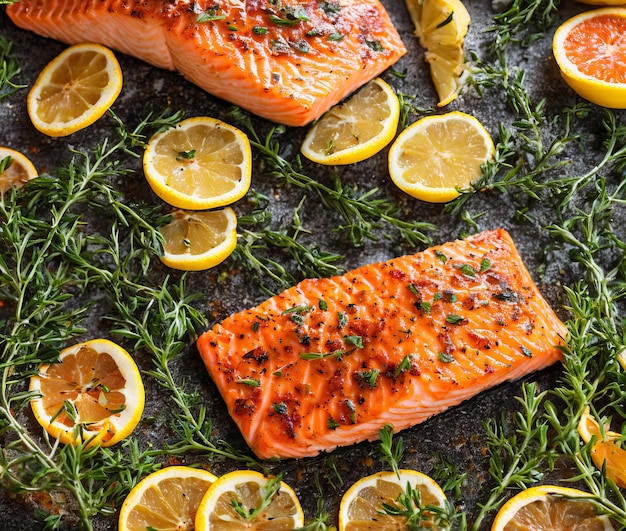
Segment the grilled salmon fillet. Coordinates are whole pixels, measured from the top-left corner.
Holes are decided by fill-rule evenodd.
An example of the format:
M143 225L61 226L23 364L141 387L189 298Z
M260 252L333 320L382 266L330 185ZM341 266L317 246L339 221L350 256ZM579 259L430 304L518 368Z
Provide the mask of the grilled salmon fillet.
M503 230L494 230L425 250L420 253L360 267L344 275L323 279L308 279L254 307L233 315L200 336L196 344L208 371L222 395L230 413L250 447L259 458L303 458L365 440L375 440L384 424L392 424L395 432L417 424L503 381L516 379L559 361L567 330L537 289L509 234Z
M97 42L161 68L180 72L189 80L208 92L270 120L292 126L302 126L317 118L332 106L396 62L407 50L379 0L338 0L321 2L316 0L225 0L221 1L125 0L22 0L7 7L7 14L17 26L66 43Z

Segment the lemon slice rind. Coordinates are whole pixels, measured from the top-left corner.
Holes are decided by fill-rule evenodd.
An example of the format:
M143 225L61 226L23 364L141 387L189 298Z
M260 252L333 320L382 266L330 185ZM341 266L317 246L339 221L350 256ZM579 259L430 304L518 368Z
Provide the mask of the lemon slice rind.
M350 99L333 107L310 128L301 145L301 153L311 161L325 165L342 165L353 164L370 158L387 146L396 134L400 113L400 105L394 90L383 79L377 78L364 86Z
M66 136L89 126L103 116L120 94L124 82L120 66L113 52L104 46L94 43L80 43L67 48L45 66L38 76L27 97L27 110L33 124L37 130L51 137L59 137ZM97 69L87 71L79 69L76 64L81 58L89 59L87 67ZM78 115L72 107L82 109ZM65 79L67 73L71 73L71 79ZM93 99L94 94L98 95L97 99Z
M106 339L94 339L83 343L79 343L65 349L58 355L61 363L69 356L80 356L81 349L92 349L99 353L107 354L112 357L124 381L124 408L120 411L112 411L108 417L96 422L85 422L85 419L76 418L82 428L78 431L74 424L68 425L59 420L58 411L47 411L42 390L42 381L53 364L41 364L38 373L30 378L30 390L40 395L33 398L30 403L34 416L42 427L52 436L59 439L63 444L78 444L88 441L89 446L97 444L101 446L110 446L122 440L134 430L140 420L144 409L145 395L142 379L138 367L128 352L115 343ZM83 396L92 395L99 391L93 380L94 374L91 372L84 375L84 384L78 388L72 383L73 394L78 393L76 400L81 400ZM101 388L98 402L105 401L107 392L123 392L118 389L109 389ZM95 375L101 378L107 375ZM68 401L72 395L68 393Z

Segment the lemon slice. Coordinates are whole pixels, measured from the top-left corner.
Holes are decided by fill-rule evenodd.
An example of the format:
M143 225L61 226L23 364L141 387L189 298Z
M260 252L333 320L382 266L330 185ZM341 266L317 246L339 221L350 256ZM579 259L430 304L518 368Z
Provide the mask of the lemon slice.
M197 509L205 493L217 477L205 470L184 466L170 466L157 471L145 477L131 490L122 505L119 516L119 531L144 531L149 528L161 531L193 531Z
M25 182L38 176L38 172L30 160L23 154L10 148L0 146L0 196L7 192L9 189L21 187Z
M610 431L610 426L608 422L603 423L602 430L596 419L591 415L589 406L587 406L581 417L577 427L578 432L585 443L589 443L595 435L594 443L590 452L593 461L597 468L605 471L606 476L618 485L622 487L626 487L626 451L621 446L618 441L621 437L621 433Z
M457 98L465 83L467 76L463 48L457 45L448 45L438 47L437 52L428 50L425 55L426 61L429 63L431 76L439 99L437 106L442 107L447 105Z
M442 107L448 104L456 98L464 85L466 76L464 49L464 39L468 31L471 21L470 15L463 3L459 0L406 0L407 7L415 28L415 34L419 39L420 45L426 49L425 59L429 63L432 79L439 99L438 106Z
M31 400L31 405L35 418L48 433L66 444L72 443L76 444L91 439L90 444L110 446L120 441L131 433L141 418L144 405L144 388L140 373L132 357L119 345L104 339L95 339L64 349L59 355L60 363L40 365L38 373L30 379L30 389L40 396Z
M333 107L309 129L301 147L302 154L309 159L320 164L331 165L351 164L367 159L382 150L395 137L400 113L400 107L398 99L392 88L379 77L367 84L346 102Z
M235 213L229 206L221 210L200 212L179 210L172 214L172 221L160 229L164 239L164 253L161 259L164 264L175 269L190 271L206 270L217 265L226 259L235 250L237 239L237 218Z
M608 7L584 12L571 18L558 27L554 35L552 47L553 53L564 80L577 94L591 102L604 107L620 109L626 108L626 7Z
M553 531L561 529L583 529L587 531L610 531L614 530L609 519L606 515L599 515L594 504L588 499L593 498L591 494L572 488L548 485L542 485L523 490L504 504L497 514L490 531L504 531L510 529L526 529L536 531Z
M588 5L601 6L625 6L625 0L575 0L579 3Z
M242 131L217 119L206 117L194 117L182 121L174 128L158 133L151 138L144 153L143 165L146 178L153 191L162 199L169 204L181 209L203 210L225 206L238 200L246 194L251 184L251 150L248 138Z
M421 509L430 506L443 508L446 500L445 495L439 485L429 476L413 470L400 470L400 477L393 472L380 472L361 479L354 483L346 492L342 498L339 511L339 531L354 531L366 529L392 530L407 529L407 516L392 514L385 510L385 506L401 508L400 499L406 489L407 483L420 494ZM442 529L448 529L435 524L436 520L434 513L427 510L422 513L423 520L413 524L421 524L423 528Z
M401 190L414 197L424 201L440 203L450 201L459 195L459 189L467 189L482 173L481 166L494 156L495 148L490 135L476 118L470 115L456 111L447 114L424 117L405 129L396 139L389 150L389 169L392 180Z
M197 531L213 531L243 529L250 531L258 530L289 531L304 525L304 515L298 498L294 491L284 482L268 478L257 472L248 470L238 470L223 475L210 486L201 502L196 516L195 527Z
M610 440L614 440L620 438L621 434L609 430L610 426L608 422L603 423L602 429L597 421L590 413L590 408L588 405L584 411L578 424L577 431L585 443L589 442L594 435L596 437L595 441Z
M407 0L406 4L410 15L415 27L414 33L419 39L422 46L426 48L456 44L462 44L467 33L471 20L470 14L461 0Z
M52 137L66 136L90 125L100 118L110 107L119 95L122 87L122 71L116 58L111 50L98 44L86 43L69 47L49 63L41 72L28 95L27 102L28 113L34 126L41 132Z

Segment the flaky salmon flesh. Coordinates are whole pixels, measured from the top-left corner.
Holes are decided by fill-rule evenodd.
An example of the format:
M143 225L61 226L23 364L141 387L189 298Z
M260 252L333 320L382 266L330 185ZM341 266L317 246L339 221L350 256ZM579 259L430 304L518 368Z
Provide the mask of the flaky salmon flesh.
M333 1L301 0L224 0L220 1L130 0L22 0L7 7L7 14L17 26L66 43L96 42L164 69L175 70L206 91L272 121L292 126L303 126L314 120L331 107L395 63L407 51L384 8L378 0L337 0Z
M419 253L361 267L339 277L308 279L254 307L233 315L200 336L196 344L208 371L247 443L259 458L304 458L361 441L377 439L381 428L390 423L396 432L411 427L504 381L513 380L550 365L562 358L561 350L567 330L536 287L509 234L503 230L494 230L425 250Z

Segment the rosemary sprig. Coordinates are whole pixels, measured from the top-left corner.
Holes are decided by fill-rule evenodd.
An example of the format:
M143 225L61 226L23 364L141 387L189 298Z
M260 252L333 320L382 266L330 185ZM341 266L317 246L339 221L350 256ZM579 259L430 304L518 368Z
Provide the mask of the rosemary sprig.
M108 514L126 487L120 476L127 478L129 469L140 475L155 466L151 457L129 442L125 445L126 451L99 451L98 447L62 445L44 435L43 445L36 441L17 418L33 394L25 391L25 385L37 363L54 360L64 343L86 332L83 322L92 303L89 296L79 303L82 291L96 279L92 269L72 266L92 262L94 246L104 240L89 239L84 231L90 209L103 209L103 197L115 199L117 195L106 181L126 173L115 161L118 154L127 150L132 135L123 135L117 143L104 142L91 156L78 154L61 178L42 176L30 182L20 191L12 190L0 199L0 216L3 222L0 226L0 297L11 304L11 317L2 323L2 353L0 401L0 432L5 441L2 455L1 480L4 488L17 492L61 490L73 497L77 517L86 529L91 529L91 518L98 513ZM145 249L144 242L138 240L138 253L134 257L141 256ZM136 213L133 220L144 228L148 226ZM128 223L131 207L124 207ZM51 518L47 523L54 526L57 519ZM120 242L110 241L108 245L113 246Z
M406 522L406 529L410 531L419 531L433 529L449 529L454 510L451 505L447 504L443 507L427 504L422 504L420 490L412 487L408 481L404 489L393 503L383 502L380 513L400 517Z
M489 471L496 483L487 501L483 504L472 528L475 531L479 530L485 515L500 506L506 496L507 491L513 487L524 488L540 480L547 469L552 467L559 454L551 446L548 436L548 423L544 417L541 405L547 392L538 393L535 383L529 383L522 386L522 396L517 398L522 407L522 411L516 413L511 423L504 416L500 422L491 421L484 424L487 435L487 443L490 459Z
M306 245L299 241L299 235L306 232L301 223L299 211L307 197L303 197L298 206L294 211L291 231L281 230L277 231L270 228L271 216L270 212L264 208L260 208L238 218L238 225L240 229L240 238L233 256L234 261L253 273L265 291L271 293L269 287L265 285L264 277L268 277L282 288L289 287L303 278L314 277L326 277L340 274L344 271L333 263L342 259L341 255L321 249L315 245ZM297 264L299 275L292 274L275 260L263 255L268 254L275 256L277 249L286 251Z
M547 32L557 18L560 0L513 0L504 11L493 16L494 24L486 31L493 34L490 43L492 50L501 51L510 45L516 43L523 47L528 47L534 42L545 37Z
M281 487L282 475L278 475L278 476L270 478L266 484L261 489L261 501L257 507L246 507L239 499L235 498L232 499L232 505L235 511L243 518L247 520L253 520L272 503L273 498L277 495Z
M228 445L214 442L212 425L197 393L186 391L184 383L175 381L169 366L191 339L204 317L192 306L195 296L185 294L184 275L175 286L166 279L154 285L147 280L150 263L160 251L161 237L158 230L160 215L154 207L127 204L111 184L131 171L120 164L120 154L137 156L133 148L142 145L145 131L176 123L180 115L163 115L143 120L135 130L128 131L117 117L111 114L117 125L118 140L105 140L91 153L74 151L72 161L55 176L43 176L31 181L22 190L12 190L0 199L0 299L11 306L11 317L1 322L2 343L0 373L0 435L3 439L3 451L0 455L0 481L5 489L16 492L63 491L74 500L70 505L84 528L91 529L93 515L110 514L140 476L159 467L158 457L193 452L236 460L250 467L257 466L254 460L237 452ZM32 396L26 389L27 380L39 362L54 360L65 343L85 333L84 321L95 299L104 297L112 309L105 322L114 323L111 332L138 349L146 349L153 357L155 368L148 372L167 390L176 408L172 427L177 438L163 447L141 450L131 436L117 451L60 444L42 433L44 444L39 444L17 418ZM92 215L105 211L99 225L109 229L92 230ZM59 518L46 518L48 526L58 525Z
M21 70L17 62L12 55L12 43L5 37L0 34L0 102L9 97L18 90L26 87L26 85L21 85L15 84L12 80L19 74Z
M534 102L525 87L525 73L518 70L514 75L507 65L505 55L500 55L496 66L477 62L477 67L473 74L473 82L476 87L498 86L505 91L509 105L517 118L508 127L499 122L495 158L484 165L482 177L473 183L470 190L463 191L460 197L446 206L445 211L455 215L461 212L474 192L515 192L532 200L541 200L553 194L562 194L561 204L566 204L570 199L562 193L567 187L567 182L556 177L557 172L562 172L571 161L567 148L581 141L581 135L572 130L574 120L584 118L589 110L589 105L584 103L563 111L554 121L562 124L560 135L551 135L552 127L547 127L549 119L546 115L545 100Z
M282 126L273 126L264 139L260 137L248 115L236 107L230 109L229 118L248 132L251 144L259 153L264 165L265 174L284 180L287 183L318 194L322 204L340 214L344 224L337 227L336 231L347 234L352 245L357 247L362 245L364 239L378 240L375 230L384 224L388 224L398 230L400 238L407 244L414 247L430 243L430 238L424 232L435 230L434 224L414 220L408 221L399 217L399 207L391 201L376 197L379 190L375 188L362 193L355 187L344 186L338 176L334 174L333 187L328 186L302 173L299 157L296 161L296 167L280 155L280 145L278 139L287 129Z
M394 443L393 438L393 426L388 424L379 430L381 460L389 464L396 475L400 478L399 469L399 464L403 457L404 453L403 439L400 436Z

